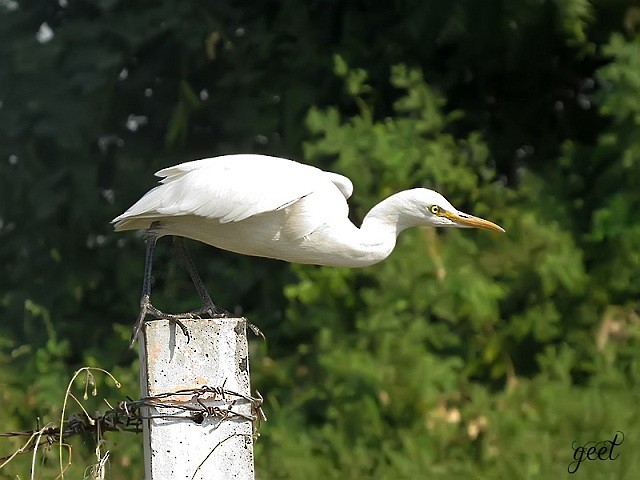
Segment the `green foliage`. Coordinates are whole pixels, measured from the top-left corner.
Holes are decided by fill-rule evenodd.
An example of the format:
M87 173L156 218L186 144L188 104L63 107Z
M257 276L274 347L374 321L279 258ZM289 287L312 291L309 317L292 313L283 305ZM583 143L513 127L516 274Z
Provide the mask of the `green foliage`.
M377 121L359 93L372 90L359 69L352 73L341 59L335 65L359 109L356 115L344 119L335 108L310 110L307 124L315 139L305 145L305 156L317 164L330 157L338 170L347 174L358 188L354 196L354 218L358 221L377 199L398 189L422 185L440 190L458 205L474 205L475 212L506 225L508 235L491 238L482 233L426 229L404 232L393 255L378 266L358 271L296 266L300 281L285 290L292 303L287 320L294 325L311 322L316 328L297 360L301 383L307 376L325 385L325 393L292 401L298 414L307 411L307 425L317 425L306 433L321 447L317 460L319 470L330 457L335 467L322 475L372 478L463 475L481 478L536 478L562 475L573 452L562 438L602 438L615 432L617 421L606 408L623 384L633 391L616 408L629 408L638 392L637 378L621 358L604 361L609 341L584 334L606 327L598 296L602 287L593 283L583 251L594 231L578 235L567 226L565 211L556 204L564 192L554 192L543 178L530 172L522 174L518 190L506 191L489 165L489 151L476 132L459 139L449 133L460 114L441 112L445 101L423 82L420 72L399 64L391 70L391 84L403 92L395 102L395 115ZM626 310L617 321L633 344L637 338L637 316ZM630 458L613 469L611 474L630 477L635 465ZM366 451L376 444L381 456L363 462L357 457L360 449ZM629 216L619 212L620 230L628 232ZM637 417L628 416L629 429L638 429ZM583 423L597 408L599 420ZM618 356L628 345L624 342L613 348ZM507 387L503 392L494 388L504 381ZM627 277L619 283L634 288ZM599 391L603 379L610 390ZM608 261L622 253L611 251ZM272 440L282 445L277 432ZM626 269L639 272L634 263ZM615 279L606 284L615 289Z
M88 413L109 410L107 402L116 403L127 396L136 396L138 372L138 361L123 367L111 366L112 374L126 387L118 390L109 376L98 373L88 373L80 375L69 391L78 400L64 396L73 373L70 369L70 345L68 340L59 340L51 320L51 314L40 305L28 301L25 305L25 322L29 322L32 328L45 330L46 343L39 347L29 345L13 346L8 342L0 343L0 382L3 407L0 411L0 421L2 432L36 430L48 424L59 426L62 415L62 409L66 399L67 404L65 419L71 413L82 414L77 400ZM117 450L121 452L112 461L111 470L128 469L134 477L142 475L142 452L136 435L125 434L114 436L107 434L101 447L101 452ZM69 441L71 452L71 465L65 472L66 478L84 478L88 466L97 462L94 452L97 445L95 439L88 435L79 435ZM35 478L54 478L60 473L58 444L54 444L37 453L35 464ZM0 473L0 478L28 478L32 453L28 453L9 463ZM11 454L27 442L28 437L15 437L2 440L2 456ZM94 358L88 351L84 360L89 364L97 367L105 364L108 352L100 352L100 356ZM63 450L63 465L67 465L69 452L65 446ZM122 330L119 337L124 342L128 331ZM76 457L85 459L86 463L76 461Z
M136 314L143 261L141 237L112 234L109 221L155 183L151 172L177 161L235 151L281 154L345 174L355 182L351 219L357 224L378 200L401 189L422 186L441 191L458 209L499 222L508 233L422 229L403 232L389 260L362 270L293 266L194 247L194 256L216 301L232 311L237 307L266 333L268 342L251 344L253 384L265 395L267 417L255 450L259 478L566 478L573 444L609 438L618 430L626 433L619 460L582 464L580 478L635 478L638 471L640 340L640 203L639 9L627 1L548 0L510 1L305 2L293 0L273 4L165 0L157 1L42 2L0 1L0 407L0 431L33 429L37 422L58 422L68 380L81 365L98 366L111 371L124 386L119 390L97 375L98 396L87 401L90 412L137 392L137 358L126 350L129 327ZM153 303L171 312L195 308L198 300L180 266L171 260L168 245L159 243ZM143 465L139 437L107 433L112 478L140 478ZM77 438L70 478L82 478L86 466L96 462L93 439ZM0 472L0 478L27 478L31 460L25 455ZM52 449L35 471L43 478L54 478L59 464ZM16 441L0 438L0 457L20 446ZM82 398L82 381L72 390Z
M617 60L598 70L598 79L604 86L603 92L599 96L602 114L612 115L617 122L631 122L637 126L640 125L639 106L631 98L640 88L640 80L634 73L640 66L640 60L637 55L638 39L627 40L620 34L614 34L608 44L603 47L603 54Z

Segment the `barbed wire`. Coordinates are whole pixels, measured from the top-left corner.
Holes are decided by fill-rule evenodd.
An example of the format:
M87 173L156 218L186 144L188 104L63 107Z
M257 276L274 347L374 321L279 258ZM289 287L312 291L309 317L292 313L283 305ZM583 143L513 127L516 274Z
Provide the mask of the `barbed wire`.
M257 390L254 397L236 392L224 387L203 386L198 388L184 389L173 392L166 392L144 397L134 400L128 397L114 407L105 400L110 410L92 415L85 411L81 414L71 414L64 423L62 431L59 426L50 423L41 428L38 421L36 430L0 433L0 437L29 437L24 445L11 455L0 457L0 462L6 462L18 454L27 453L41 447L48 447L77 435L93 435L97 438L107 431L114 431L140 433L142 429L142 421L152 419L189 419L197 424L202 424L207 419L213 419L220 422L233 419L252 422L254 439L258 438L260 422L268 420L262 408L263 398ZM242 413L238 408L250 405L250 413Z

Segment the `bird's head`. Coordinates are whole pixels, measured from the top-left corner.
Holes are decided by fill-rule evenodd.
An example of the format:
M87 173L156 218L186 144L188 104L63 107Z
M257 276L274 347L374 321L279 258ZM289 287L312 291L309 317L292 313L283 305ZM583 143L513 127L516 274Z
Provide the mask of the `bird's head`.
M412 211L422 220L418 223L439 227L476 228L500 232L504 233L504 229L493 222L459 211L445 198L437 192L428 189L420 188L407 191Z

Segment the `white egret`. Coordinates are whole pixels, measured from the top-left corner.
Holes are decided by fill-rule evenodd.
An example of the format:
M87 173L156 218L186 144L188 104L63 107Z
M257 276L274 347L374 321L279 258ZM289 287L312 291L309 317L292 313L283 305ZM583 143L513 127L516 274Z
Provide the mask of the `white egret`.
M443 227L476 228L504 232L502 228L492 222L460 212L439 193L423 188L402 191L387 198L372 208L358 229L349 219L347 199L352 195L353 185L349 179L341 175L285 159L261 155L239 154L192 161L158 171L155 175L164 179L124 213L113 220L116 231L145 229L147 250L140 312L131 341L132 345L147 314L174 321L187 333L179 319L206 314L213 316L221 314L211 300L190 259L183 242L185 237L240 254L277 259L297 263L344 267L362 267L374 264L386 258L394 249L398 234L407 228L420 225ZM203 308L186 314L169 315L153 307L150 302L150 283L153 252L157 239L165 235L171 235L203 302Z

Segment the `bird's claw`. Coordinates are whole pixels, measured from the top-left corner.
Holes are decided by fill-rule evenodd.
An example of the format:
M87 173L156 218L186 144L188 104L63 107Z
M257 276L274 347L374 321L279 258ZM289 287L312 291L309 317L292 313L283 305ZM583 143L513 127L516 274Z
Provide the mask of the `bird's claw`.
M168 314L163 312L152 305L149 298L145 296L142 299L140 304L141 310L133 329L132 335L130 341L129 348L132 349L135 342L143 325L146 321L150 321L164 319L178 326L186 338L186 342L189 343L190 339L190 335L188 329L181 320L184 319L188 319L199 318L190 312L183 314ZM146 319L150 314L153 318L151 319Z
M247 322L248 327L249 327L254 334L255 335L262 338L264 340L266 340L266 338L263 332L254 324L250 322Z
M202 318L202 316L208 316L208 318L228 318L232 316L230 312L220 308L211 303L203 306L199 309L194 310L190 312L196 318Z
M188 319L201 319L206 316L210 318L228 318L233 315L229 312L216 306L212 303L204 306L198 309L182 314L170 314L163 312L152 305L149 298L145 296L141 299L140 306L141 308L139 316L134 326L129 346L131 350L135 342L144 323L148 321L163 319L170 321L179 327L186 338L188 344L190 340L190 335L188 329L181 320ZM152 316L153 318L147 320L146 316Z

